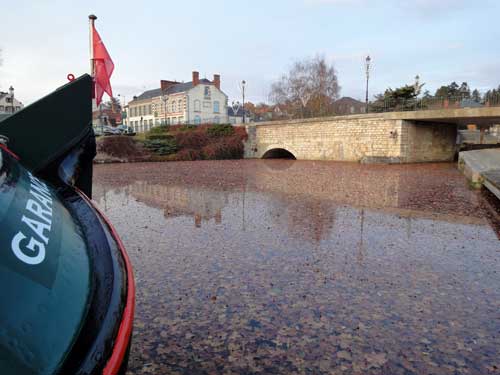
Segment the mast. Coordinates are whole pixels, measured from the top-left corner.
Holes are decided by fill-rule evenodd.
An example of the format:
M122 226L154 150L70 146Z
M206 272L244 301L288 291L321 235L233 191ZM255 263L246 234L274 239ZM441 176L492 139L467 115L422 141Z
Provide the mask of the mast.
M94 66L93 59L94 61L93 41L93 37L94 21L98 18L94 15L92 14L88 16L89 20L89 45L90 65L90 73L93 79L95 73L94 70Z
M92 14L88 16L89 20L89 45L90 67L90 74L92 78L93 81L94 79L95 73L94 56L93 39L94 21L98 18L93 14ZM95 94L95 89L93 85L92 104L92 114L97 108L96 99L94 98ZM101 126L102 128L102 123Z

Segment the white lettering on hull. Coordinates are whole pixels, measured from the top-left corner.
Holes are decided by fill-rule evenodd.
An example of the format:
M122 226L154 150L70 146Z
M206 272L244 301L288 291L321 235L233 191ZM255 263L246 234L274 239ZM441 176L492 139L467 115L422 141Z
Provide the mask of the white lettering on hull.
M21 230L12 238L11 245L12 251L17 258L28 265L36 265L42 263L46 256L46 247L49 243L50 237L50 232L52 227L53 201L47 185L35 177L30 173L28 173L31 182L30 189L30 194L31 198L27 200L25 208L27 213L22 216L21 223L28 227ZM27 244L23 245L27 240Z

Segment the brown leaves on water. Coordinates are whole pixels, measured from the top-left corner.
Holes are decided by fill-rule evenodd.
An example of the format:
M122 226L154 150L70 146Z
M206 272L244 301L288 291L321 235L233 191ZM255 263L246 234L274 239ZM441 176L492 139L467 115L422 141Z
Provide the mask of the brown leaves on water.
M133 341L128 374L306 374L402 375L425 374L454 375L486 375L499 373L500 344L498 316L500 296L495 286L500 284L498 242L477 209L477 196L458 183L463 179L452 165L382 166L330 163L262 163L254 161L120 165L96 168L96 197L122 236L134 266L137 286L137 302Z

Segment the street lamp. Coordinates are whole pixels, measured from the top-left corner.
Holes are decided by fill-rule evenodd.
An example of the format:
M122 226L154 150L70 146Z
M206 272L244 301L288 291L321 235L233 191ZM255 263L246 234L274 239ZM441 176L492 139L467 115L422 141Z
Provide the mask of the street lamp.
M168 97L165 93L163 96L162 94L162 100L164 104L164 124L166 127L167 123L167 107Z
M245 91L246 81L244 80L243 79L241 83L242 97L243 115L243 124L245 124Z
M416 75L415 78L415 94L417 97L420 93L419 91L420 85L420 79L419 75Z
M9 91L10 96L11 100L12 108L12 113L14 113L14 90L13 86L10 86Z
M124 116L126 119L126 109L125 111L126 103L126 97L121 95L122 94L118 94L118 97L123 100L123 105L120 101L120 106L121 106L120 110L121 114L120 112L122 123L123 124L125 124ZM125 117L124 115L125 113Z
M368 93L369 85L369 81L370 69L371 59L369 55L368 55L365 60L366 79L366 99L365 97L366 104L366 108L365 112L368 113L368 108L369 98Z

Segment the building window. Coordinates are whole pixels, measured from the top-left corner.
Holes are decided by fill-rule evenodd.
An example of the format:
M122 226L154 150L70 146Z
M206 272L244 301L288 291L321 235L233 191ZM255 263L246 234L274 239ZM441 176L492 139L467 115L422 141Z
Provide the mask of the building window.
M194 111L196 112L200 112L201 110L201 104L200 100L195 100L194 103Z
M204 95L206 99L210 99L210 88L209 86L205 86L204 89Z
M151 115L152 113L152 105L149 105L148 108L148 114Z
M4 106L0 106L0 112L3 112L4 110Z
M214 117L214 122L215 124L219 124L220 122L220 120L218 116Z
M214 113L218 113L220 112L219 103L218 101L214 101L213 105L214 107Z
M153 124L153 120L151 118L149 121L150 128L151 128Z
M201 124L201 117L198 115L196 115L194 119L194 124L197 125Z
M177 110L177 102L174 100L172 103L172 112L176 112Z

